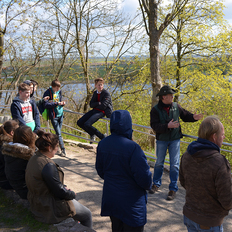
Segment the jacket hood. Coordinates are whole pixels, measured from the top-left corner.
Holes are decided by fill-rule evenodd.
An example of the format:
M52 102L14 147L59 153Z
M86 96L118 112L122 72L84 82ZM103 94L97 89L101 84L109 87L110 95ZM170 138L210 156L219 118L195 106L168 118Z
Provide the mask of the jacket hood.
M13 137L12 137L8 135L1 134L0 137L0 147L3 143L7 142L6 143L12 142L13 141Z
M207 150L217 150L215 151L220 152L220 150L219 146L212 142L208 140L200 138L198 138L197 141L194 141L188 146L187 151L190 155L196 155L196 153L200 152L198 151ZM206 153L210 155L212 153ZM205 152L204 155L206 154Z
M13 102L18 102L23 103L31 101L29 100L31 99L29 99L25 101L21 100L19 97L19 95L17 95L13 100Z
M129 138L127 139L132 139L132 131L133 133L132 126L132 120L129 112L125 110L117 110L112 113L110 120L110 129L112 134L115 134L123 136Z
M16 158L20 158L25 160L29 160L33 155L34 154L34 150L23 144L10 142L11 143L4 143L2 147L2 154L5 155L11 156Z
M53 92L52 86L50 86L49 89L51 90L52 94L57 93L55 94L59 94L61 90L56 91L58 92Z

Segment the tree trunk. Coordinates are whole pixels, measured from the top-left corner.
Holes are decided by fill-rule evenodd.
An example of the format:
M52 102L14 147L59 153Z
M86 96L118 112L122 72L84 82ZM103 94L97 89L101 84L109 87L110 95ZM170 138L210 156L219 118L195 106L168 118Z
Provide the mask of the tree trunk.
M177 93L175 94L174 101L177 102L178 102L180 94L180 88L181 84L180 80L181 80L180 76L181 64L181 52L182 48L181 33L180 35L181 31L181 19L178 19L177 32L176 30L177 36L177 58L176 75L176 87Z
M150 48L150 66L152 90L152 103L151 107L158 103L158 97L156 97L156 95L159 91L162 86L162 80L160 74L160 57L159 45L160 33L154 25L156 25L157 18L158 4L153 1L149 1L150 14L149 17L149 26L150 40L149 44Z
M1 76L3 65L3 61L4 47L3 49L4 43L4 35L1 31L0 33L0 74Z
M156 34L155 35L151 35L150 46L150 69L151 75L152 93L152 107L156 104L158 103L158 97L156 97L156 95L159 91L162 86L162 80L160 74L160 60L159 43L159 39L156 32ZM155 38L152 38L153 37Z

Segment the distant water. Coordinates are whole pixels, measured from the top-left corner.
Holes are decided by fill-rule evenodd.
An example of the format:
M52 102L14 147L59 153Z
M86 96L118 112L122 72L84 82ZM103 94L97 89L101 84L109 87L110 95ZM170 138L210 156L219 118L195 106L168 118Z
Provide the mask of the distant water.
M68 97L72 97L78 104L78 101L82 100L86 95L86 85L83 83L75 83L74 81L74 83L62 85L61 83L61 86L62 94L67 96ZM49 87L49 86L46 88L38 88L35 94L36 97L42 97L44 93ZM116 86L104 85L104 88L108 90L110 91L108 92L112 92L115 87ZM6 95L6 93L4 92L0 101L1 105L4 104L4 100ZM94 84L91 84L91 88L93 89L94 88ZM115 91L120 90L120 87L117 87ZM14 97L16 94L15 92Z

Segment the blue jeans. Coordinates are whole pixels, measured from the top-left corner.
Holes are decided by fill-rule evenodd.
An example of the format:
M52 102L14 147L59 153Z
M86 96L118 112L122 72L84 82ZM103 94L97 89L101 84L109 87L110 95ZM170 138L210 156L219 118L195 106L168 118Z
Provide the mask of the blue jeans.
M161 180L163 172L164 166L165 157L168 149L169 153L170 165L170 179L169 190L177 191L178 189L177 182L179 174L179 170L180 150L180 140L178 139L179 140L169 141L163 141L157 140L156 143L156 154L157 158L154 169L153 182L157 187L160 187L162 182Z
M76 211L76 215L73 216L73 219L76 221L80 221L81 224L87 227L92 228L92 216L91 212L88 208L81 204L77 201L74 198L72 201L74 205Z
M52 124L56 134L57 136L58 134L60 147L62 149L64 149L64 143L61 135L61 131L63 120L63 114L61 117L57 118L53 118L51 121Z
M223 227L222 225L213 227L210 227L210 229L201 229L199 224L196 223L188 218L184 215L184 224L186 225L188 232L223 232Z
M100 111L96 110L92 109L94 110L91 110L85 114L77 121L77 125L84 130L91 136L96 135L98 138L103 139L105 137L104 134L103 134L94 127L91 125L93 124L99 120L100 118L104 117L104 113Z

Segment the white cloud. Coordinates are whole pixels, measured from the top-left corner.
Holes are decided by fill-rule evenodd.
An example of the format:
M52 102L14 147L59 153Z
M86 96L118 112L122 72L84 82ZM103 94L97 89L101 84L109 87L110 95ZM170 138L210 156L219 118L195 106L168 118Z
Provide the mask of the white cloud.
M225 0L224 4L225 4L226 7L223 12L224 12L225 16L224 16L226 20L228 20L231 25L232 21L232 16L231 12L232 8L232 0Z

